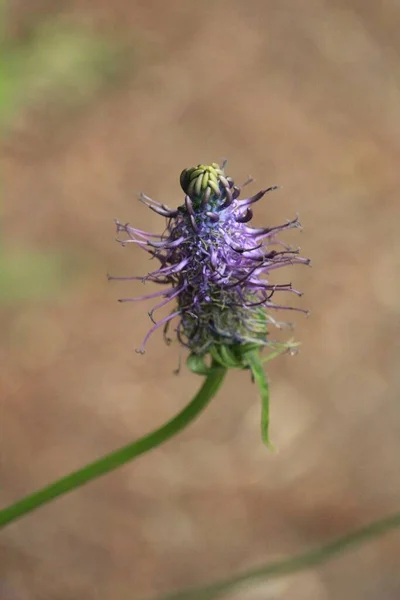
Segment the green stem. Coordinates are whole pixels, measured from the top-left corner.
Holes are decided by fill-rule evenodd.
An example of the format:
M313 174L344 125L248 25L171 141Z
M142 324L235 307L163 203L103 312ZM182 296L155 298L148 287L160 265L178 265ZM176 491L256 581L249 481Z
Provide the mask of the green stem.
M226 369L214 366L213 364L200 390L189 404L171 420L151 433L91 463L80 469L71 473L0 511L0 528L16 520L46 503L114 470L128 462L162 444L188 426L208 404L221 385L226 373Z
M276 561L246 572L232 578L199 588L161 596L156 600L212 600L240 585L247 584L261 580L266 580L292 574L321 564L355 547L379 537L390 531L400 528L400 511L386 518L374 522L350 533L339 537L332 541L315 549L281 560Z

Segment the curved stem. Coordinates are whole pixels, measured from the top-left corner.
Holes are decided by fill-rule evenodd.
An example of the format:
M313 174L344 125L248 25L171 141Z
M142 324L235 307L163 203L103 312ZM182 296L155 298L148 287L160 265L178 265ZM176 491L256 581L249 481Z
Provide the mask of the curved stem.
M160 445L181 431L195 419L202 410L206 407L221 385L227 370L213 365L210 370L200 390L189 404L171 420L151 433L67 475L0 511L0 528L16 520L46 503L114 470L130 461Z
M318 565L355 547L379 537L392 530L400 528L400 511L386 518L374 522L350 533L339 537L324 545L297 555L273 562L219 582L199 588L183 591L177 593L160 596L155 600L212 600L230 591L239 585L270 579L292 574Z

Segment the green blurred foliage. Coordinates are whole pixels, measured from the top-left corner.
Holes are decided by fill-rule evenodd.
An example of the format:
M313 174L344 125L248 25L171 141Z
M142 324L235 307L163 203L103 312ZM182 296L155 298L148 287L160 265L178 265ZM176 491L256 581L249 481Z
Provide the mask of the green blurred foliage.
M9 123L18 112L33 105L56 105L74 107L90 102L94 97L106 84L114 82L128 68L132 68L133 50L122 43L103 38L84 28L62 22L55 21L41 24L24 43L10 42L3 44L4 59L2 79L2 123Z
M0 121L4 131L8 129L19 114L32 108L42 107L47 116L49 112L88 106L106 86L115 83L118 77L132 68L133 49L121 42L104 38L81 26L57 20L38 24L29 37L24 41L8 40L3 41L3 65L1 77L1 106ZM0 304L6 305L27 300L36 300L50 296L70 279L72 261L75 271L78 267L68 251L47 253L33 252L7 253L4 248L0 248Z
M3 306L12 305L19 302L46 299L56 296L58 291L68 284L78 269L78 262L66 253L51 254L25 252L9 254L2 251L0 255L0 302Z

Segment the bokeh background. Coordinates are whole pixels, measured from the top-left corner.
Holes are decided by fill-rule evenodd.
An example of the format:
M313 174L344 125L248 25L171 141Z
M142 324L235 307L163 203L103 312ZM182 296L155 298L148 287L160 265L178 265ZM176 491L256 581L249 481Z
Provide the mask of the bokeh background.
M129 600L218 579L316 544L397 509L400 496L399 264L400 40L398 33L400 5L396 0L248 0L160 1L88 0L15 0L5 11L2 136L4 202L0 263L1 339L1 502L5 505L57 477L141 435L168 419L187 403L201 381L184 369L178 377L173 373L179 357L178 347L165 348L161 335L154 336L144 357L134 353L149 326L146 304L117 304L116 298L143 293L139 283L107 283L106 274L143 274L150 268L145 255L133 247L122 248L115 242L114 217L155 233L163 226L160 218L136 201L139 190L173 207L182 201L178 174L185 167L229 158L228 171L240 183L251 173L257 180L250 190L277 183L283 187L257 206L257 224L275 224L299 212L305 231L285 236L313 260L312 269L297 267L289 276L306 293L299 304L312 310L311 318L296 317L296 338L303 342L298 357L283 356L268 366L272 399L272 438L279 451L271 455L260 442L258 396L246 373L233 373L206 413L178 438L140 460L44 508L4 530L0 542L0 600ZM316 570L238 590L228 597L246 600L397 599L400 595L400 538L393 533Z

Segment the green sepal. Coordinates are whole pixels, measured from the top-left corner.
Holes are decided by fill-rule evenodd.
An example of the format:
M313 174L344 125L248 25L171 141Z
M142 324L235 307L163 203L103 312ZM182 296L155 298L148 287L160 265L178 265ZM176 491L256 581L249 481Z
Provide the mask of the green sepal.
M213 359L225 368L240 368L240 364L238 364L238 360L231 348L223 344L219 345L215 345L210 349L210 353Z
M287 341L288 342L280 343L276 342L273 346L274 350L266 355L259 358L263 364L272 360L278 356L286 352L287 353L295 354L297 352L297 348L301 345L300 342L295 342L293 338Z
M204 355L199 355L192 353L187 357L186 364L189 370L195 374L203 376L208 375L212 373L216 370L215 367L211 367L206 364L205 357Z

